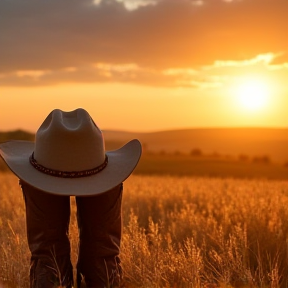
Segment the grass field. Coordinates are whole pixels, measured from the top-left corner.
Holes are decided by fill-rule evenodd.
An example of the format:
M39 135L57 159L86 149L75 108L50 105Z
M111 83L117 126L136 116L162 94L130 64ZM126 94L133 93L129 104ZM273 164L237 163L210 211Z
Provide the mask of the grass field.
M124 224L121 255L124 276L123 283L128 287L201 288L237 288L284 288L288 287L288 181L249 180L226 178L218 178L132 175L124 184L123 213ZM25 226L25 211L21 192L16 177L9 173L0 173L0 287L11 288L28 287L29 253L27 246ZM78 235L75 214L71 213L70 236L72 247L72 259L74 266L77 259L77 251ZM75 204L72 200L72 208L75 213Z
M203 177L237 178L248 179L257 179L261 178L265 179L284 180L288 180L288 165L271 162L267 162L267 163L259 161L247 160L242 161L234 157L209 157L205 156L199 157L195 157L183 154L184 155L174 155L144 154L134 172L138 174L155 175L168 175Z

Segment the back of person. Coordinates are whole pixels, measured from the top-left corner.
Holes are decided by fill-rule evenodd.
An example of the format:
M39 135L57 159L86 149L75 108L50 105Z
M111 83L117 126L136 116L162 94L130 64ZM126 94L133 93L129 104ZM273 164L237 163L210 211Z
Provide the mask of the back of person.
M70 197L75 195L77 208L77 219L79 231L79 252L77 264L77 287L84 285L88 288L120 287L122 274L121 263L119 256L120 250L122 225L121 210L123 187L123 182L133 171L141 156L141 143L135 139L129 142L121 148L113 151L105 151L104 139L102 133L86 110L80 108L70 112L66 112L56 109L49 114L37 131L35 143L27 141L10 141L0 144L0 154L11 170L18 176L25 200L28 245L31 252L30 279L30 288L52 288L61 286L71 288L74 284L73 269L70 257L69 227L70 213Z

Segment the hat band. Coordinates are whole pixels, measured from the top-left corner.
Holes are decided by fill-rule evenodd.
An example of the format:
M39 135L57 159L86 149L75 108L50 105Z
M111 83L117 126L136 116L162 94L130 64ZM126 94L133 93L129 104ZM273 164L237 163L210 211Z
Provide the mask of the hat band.
M49 175L52 176L64 178L77 178L89 176L94 175L98 173L104 169L107 166L108 162L108 158L106 154L105 157L105 161L100 165L94 168L86 170L78 171L62 171L50 169L43 166L36 161L34 157L34 151L31 156L30 155L29 160L32 166L36 169L41 172Z

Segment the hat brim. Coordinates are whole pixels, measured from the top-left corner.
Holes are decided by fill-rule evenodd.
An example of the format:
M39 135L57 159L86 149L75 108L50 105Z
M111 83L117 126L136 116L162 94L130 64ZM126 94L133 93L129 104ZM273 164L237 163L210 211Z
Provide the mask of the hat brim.
M29 158L34 150L34 142L24 141L10 141L0 144L0 154L8 166L15 175L32 186L43 191L57 195L78 196L90 196L100 194L110 190L128 178L135 168L141 156L142 149L141 144L137 139L134 139L129 142L119 149L111 151L107 151L106 154L108 157L108 164L102 171L94 175L78 178L61 178L48 175L35 169L30 163Z

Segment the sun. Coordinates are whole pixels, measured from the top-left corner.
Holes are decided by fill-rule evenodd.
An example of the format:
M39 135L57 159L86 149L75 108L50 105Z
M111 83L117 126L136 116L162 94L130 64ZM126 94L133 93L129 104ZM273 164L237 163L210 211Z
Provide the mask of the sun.
M237 103L247 110L253 111L260 110L267 106L269 98L269 86L267 82L263 79L254 77L245 77L240 80L237 84L234 90L237 98Z

